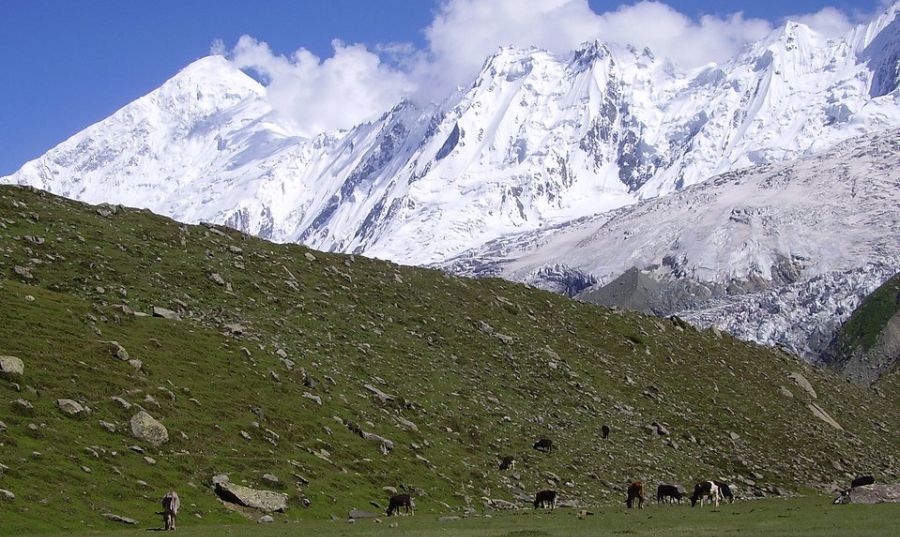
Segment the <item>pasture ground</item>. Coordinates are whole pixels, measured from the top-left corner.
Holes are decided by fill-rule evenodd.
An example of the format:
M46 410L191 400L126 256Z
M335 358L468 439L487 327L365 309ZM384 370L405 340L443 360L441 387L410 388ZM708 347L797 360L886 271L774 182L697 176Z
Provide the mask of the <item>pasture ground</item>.
M900 531L900 505L831 505L831 498L818 496L786 500L772 499L724 504L717 508L691 508L687 505L658 507L654 504L642 510L607 507L592 510L594 515L579 520L577 509L558 509L554 512L525 510L455 519L433 515L424 515L382 518L380 523L373 520L360 520L352 524L345 521L309 520L282 522L266 525L201 526L185 516L180 522L177 535L183 537L243 536L260 537L282 537L308 535L319 537L389 536L396 537L476 537L485 536L508 537L586 537L625 535L629 536L694 537L714 536L769 537L896 537ZM148 528L96 533L65 533L37 535L78 535L102 537L147 535Z

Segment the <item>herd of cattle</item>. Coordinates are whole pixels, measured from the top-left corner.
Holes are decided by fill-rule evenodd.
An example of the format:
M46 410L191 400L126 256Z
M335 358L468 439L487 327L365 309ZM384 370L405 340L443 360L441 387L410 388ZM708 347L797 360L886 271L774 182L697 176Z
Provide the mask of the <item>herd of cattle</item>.
M734 502L735 498L731 485L717 480L709 480L697 483L690 497L692 507L698 504L703 507L705 499L719 507L720 501ZM670 484L661 484L657 486L656 499L657 503L680 503L687 493L681 486ZM637 505L637 508L642 509L645 501L644 484L640 480L629 483L626 494L626 505L629 509ZM390 497L387 515L399 514L401 508L405 508L406 512L410 514L414 513L415 503L408 494L401 494ZM552 510L556 507L558 494L555 490L542 490L537 492L533 503L535 508L548 508ZM533 444L533 449L547 453L551 453L554 448L551 439L542 438ZM505 456L500 459L499 469L503 471L513 469L515 465L515 458L511 456ZM604 425L601 430L603 438L608 438L610 431L609 427Z
M735 499L734 491L728 483L716 480L706 480L696 484L689 498L693 507L699 503L702 508L706 500L718 506L722 501L733 503ZM680 503L688 492L680 486L672 484L659 484L656 493L657 504L666 503ZM645 501L644 485L642 481L632 481L627 488L625 504L629 509L637 505L637 509L642 509ZM413 514L415 506L413 499L407 493L390 497L387 515L399 514L401 508L405 508L406 513ZM548 508L552 510L556 507L558 494L555 490L541 490L535 494L534 508ZM533 444L533 449L550 454L553 450L553 444L550 439L542 438ZM874 484L873 476L860 476L852 481L851 488ZM515 457L505 456L500 459L499 468L502 471L514 469ZM611 432L607 425L603 425L601 431L602 437L607 438Z

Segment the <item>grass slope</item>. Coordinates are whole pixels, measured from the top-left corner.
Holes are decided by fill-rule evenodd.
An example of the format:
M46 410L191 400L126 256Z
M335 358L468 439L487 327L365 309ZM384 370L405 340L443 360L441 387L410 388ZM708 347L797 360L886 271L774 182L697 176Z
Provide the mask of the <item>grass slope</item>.
M377 510L383 506L387 485L413 492L421 514L483 509L483 497L514 501L547 486L588 506L620 501L627 480L690 482L716 476L737 482L743 492L820 487L866 471L888 480L897 478L900 419L891 401L804 364L791 356L668 320L608 310L499 280L466 280L365 258L315 252L297 245L276 245L225 229L183 225L141 210L88 206L29 189L0 186L0 281L0 355L16 355L26 363L24 378L0 382L0 487L16 494L14 501L0 501L0 533L116 527L101 516L108 511L138 519L142 526L157 526L158 498L173 487L183 496L183 518L205 525L244 521L216 500L208 483L213 473L228 473L235 482L289 493L289 511L280 520L343 518L351 508ZM167 426L171 441L156 449L130 436L128 421L138 408L123 409L114 396L144 408ZM808 407L813 397L788 378L793 372L800 372L818 392L815 402L845 427L841 432L813 416ZM57 398L75 399L93 411L83 419L68 418L55 408ZM181 321L133 315L127 311L149 312L154 305L180 311ZM109 340L115 340L143 364L139 371L113 356ZM537 437L550 437L559 448L548 456L529 449ZM515 473L496 471L497 458L510 453L519 458ZM394 448L386 454L359 430L391 439ZM22 414L12 402L23 397L35 410ZM668 436L647 433L652 421L664 424ZM610 439L599 438L602 423L614 429ZM266 472L280 478L276 487L261 478ZM99 425L100 420L116 425L114 434ZM393 396L383 401L370 387Z
M897 274L883 284L866 298L857 308L838 333L833 344L835 356L839 358L850 354L858 347L866 351L875 344L879 335L889 321L900 309L900 274Z
M595 510L593 515L579 519L576 512L559 510L552 513L533 511L494 514L490 517L442 517L435 514L380 521L364 520L351 525L343 521L324 521L306 520L301 523L249 526L200 526L188 520L179 527L178 535L193 537L246 536L255 537L285 537L312 534L322 537L382 537L430 537L434 536L479 537L593 537L627 534L638 537L719 537L733 535L748 537L894 537L900 520L900 506L887 504L834 506L828 499L819 497L788 500L764 500L723 505L718 508L692 509L686 506L650 506L641 511L607 507ZM90 535L105 537L136 535L134 529Z

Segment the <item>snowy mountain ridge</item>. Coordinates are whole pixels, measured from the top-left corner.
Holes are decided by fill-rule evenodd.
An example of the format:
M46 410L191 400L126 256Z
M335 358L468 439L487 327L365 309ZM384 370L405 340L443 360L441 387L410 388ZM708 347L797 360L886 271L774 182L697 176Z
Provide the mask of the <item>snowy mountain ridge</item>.
M858 156L866 166L866 150L837 149L840 160L801 160L795 169L769 166L817 155L852 137L888 145L878 134L900 126L900 2L873 21L832 40L792 21L726 62L685 73L647 49L590 42L569 54L557 55L538 49L501 48L487 59L476 79L438 104L422 105L404 100L378 118L345 130L303 137L268 102L267 89L221 55L195 61L157 89L58 145L0 182L29 185L82 201L119 203L144 208L187 222L210 221L279 242L302 242L316 249L357 253L410 264L438 264L469 273L491 272L571 294L608 281L630 267L664 266L711 290L707 298L725 301L717 307L734 309L739 293L723 292L730 286L753 292L871 266L897 266L896 259L867 241L864 248L846 244L856 257L842 254L820 237L815 207L802 206L803 195L820 199L834 218L827 222L861 239L871 225L881 234L882 220L853 220L839 207L867 189L863 180L847 191L845 175L825 173L831 164L853 176ZM581 235L591 226L609 231L627 220L649 235L651 245L636 247L637 234L622 227L609 237ZM765 176L776 168L792 178L775 180L779 188L743 187L732 179ZM729 210L726 227L695 221L695 212ZM720 233L712 237L684 231L687 222ZM823 173L828 182L808 183L800 173ZM739 203L739 196L761 196L765 203ZM660 256L666 240L678 240L671 254ZM585 253L584 245L602 245L603 255ZM676 206L677 218L652 208ZM717 176L709 190L688 188L705 182ZM781 336L747 336L772 343ZM746 321L731 331L750 330ZM748 176L733 173L755 166ZM681 229L678 237L660 233Z
M202 58L152 92L30 162L3 182L31 185L83 201L109 201L144 207L180 220L220 222L277 241L299 241L319 249L355 252L415 264L438 262L492 239L598 213L666 194L736 168L791 159L816 152L849 137L900 125L900 101L897 94L898 23L896 6L840 39L828 40L801 24L789 23L724 64L685 74L647 50L590 43L562 58L541 50L504 47L488 59L474 82L439 105L423 107L404 101L377 120L343 131L306 138L293 134L289 122L277 116L267 101L265 88L221 57Z

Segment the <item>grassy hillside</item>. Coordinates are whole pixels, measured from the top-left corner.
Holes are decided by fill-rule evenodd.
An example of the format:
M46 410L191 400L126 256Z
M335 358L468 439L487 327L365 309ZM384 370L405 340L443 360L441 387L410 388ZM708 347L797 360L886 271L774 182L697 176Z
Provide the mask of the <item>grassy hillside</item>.
M820 488L861 472L897 479L900 419L892 402L783 354L665 319L615 312L499 280L466 280L365 258L315 252L296 245L276 245L221 228L182 225L144 211L84 205L32 190L0 186L0 353L24 360L25 377L0 382L0 488L15 493L15 500L0 500L3 534L26 530L111 528L103 513L116 513L156 526L157 501L167 489L178 489L190 520L216 524L244 520L218 503L208 483L214 473L228 473L233 481L290 494L287 519L344 517L351 508L378 510L389 486L412 491L422 512L440 513L485 507L483 497L512 501L549 486L587 505L619 502L628 479L682 482L717 476L737 482L743 492ZM140 405L167 427L170 441L157 449L131 436L128 421ZM86 417L70 418L56 409L59 398L73 399L92 409ZM151 312L154 305L180 312L180 321L130 314ZM548 456L530 449L539 437L550 437L559 448ZM519 459L515 472L498 472L497 458L510 453ZM844 427L842 432L812 415L812 401ZM116 358L112 341L118 342L141 368ZM816 391L816 399L788 376L800 372ZM390 451L360 433L379 435L393 442ZM652 422L662 423L668 435L647 431ZM608 440L599 438L603 423L614 431ZM14 403L20 397L34 405L29 411ZM126 410L113 396L135 405ZM277 475L275 486L261 476Z
M826 351L823 358L826 363L849 378L865 383L870 383L876 380L884 373L894 368L900 356L900 272L879 287L862 302L840 329Z
M840 349L845 349L860 346L865 350L875 344L879 334L888 322L900 309L900 275L899 273L882 285L865 299L843 326L838 336Z

